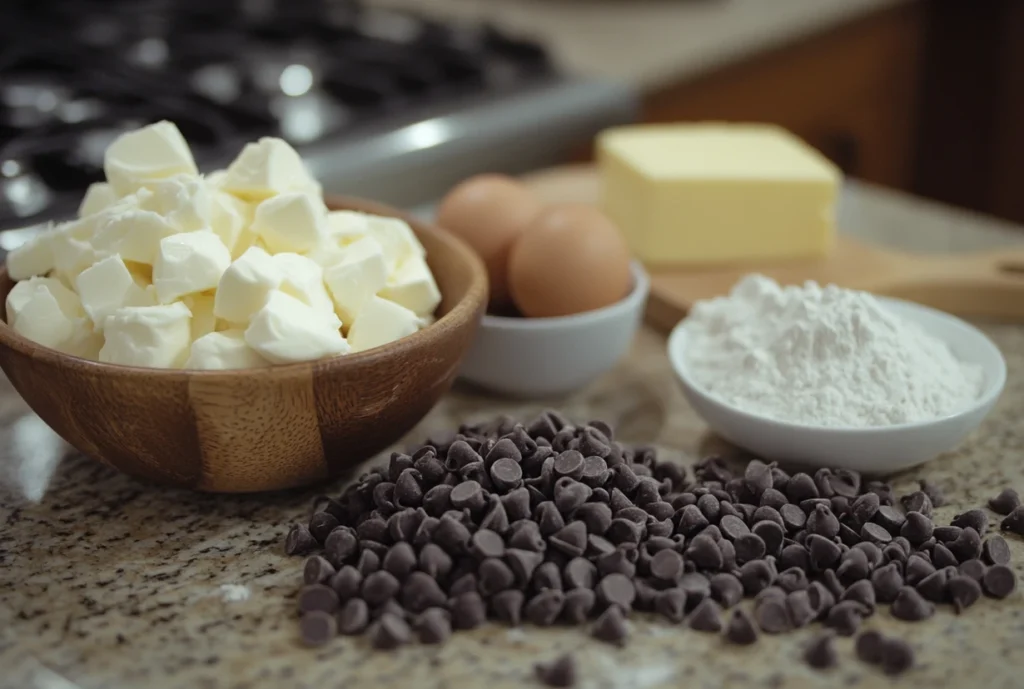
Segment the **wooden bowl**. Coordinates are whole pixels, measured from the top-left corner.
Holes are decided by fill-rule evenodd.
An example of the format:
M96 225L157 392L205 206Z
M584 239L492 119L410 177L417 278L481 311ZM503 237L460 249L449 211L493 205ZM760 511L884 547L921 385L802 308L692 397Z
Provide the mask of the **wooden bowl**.
M114 468L143 479L210 492L251 492L283 489L323 481L341 473L390 445L413 427L448 390L473 339L487 302L487 277L481 261L461 240L431 225L419 222L383 205L351 198L334 198L327 201L332 209L348 209L405 218L421 241L442 295L437 322L406 338L369 351L319 361L237 371L168 370L111 365L63 354L32 342L0 322L0 366L27 403L51 428L78 450ZM13 284L5 269L0 269L0 310Z

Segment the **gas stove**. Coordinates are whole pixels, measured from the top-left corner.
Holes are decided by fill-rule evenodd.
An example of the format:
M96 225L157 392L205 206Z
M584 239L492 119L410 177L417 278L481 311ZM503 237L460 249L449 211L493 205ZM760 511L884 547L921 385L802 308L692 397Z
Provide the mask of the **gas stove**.
M542 45L483 24L457 27L415 14L385 11L348 0L6 0L0 28L0 229L32 226L72 214L88 184L102 178L102 151L121 132L161 119L173 120L189 140L201 169L221 168L246 142L265 135L283 136L298 148L328 191L370 196L405 207L433 199L462 177L483 170L517 172L554 162L605 126L630 120L635 112L633 95L623 87L600 81L564 77L555 69Z

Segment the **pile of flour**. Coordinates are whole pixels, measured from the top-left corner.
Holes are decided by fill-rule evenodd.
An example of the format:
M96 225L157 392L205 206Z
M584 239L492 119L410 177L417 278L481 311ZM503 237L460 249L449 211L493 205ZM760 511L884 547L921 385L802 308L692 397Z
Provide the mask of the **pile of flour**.
M870 294L809 282L801 287L781 287L774 281L758 274L742 279L728 296L697 303L687 319L687 366L694 380L715 396L743 410L784 421L825 427L878 427L934 419L967 406L980 395L984 381L980 367L959 361L945 343L889 312Z

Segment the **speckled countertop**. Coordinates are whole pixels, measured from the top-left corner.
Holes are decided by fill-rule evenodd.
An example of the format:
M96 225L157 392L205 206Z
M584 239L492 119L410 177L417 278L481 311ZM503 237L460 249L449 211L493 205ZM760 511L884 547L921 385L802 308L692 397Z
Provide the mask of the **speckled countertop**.
M825 674L810 672L799 658L810 632L763 638L757 646L737 651L713 637L639 618L629 647L620 651L592 641L577 630L510 631L496 626L457 635L443 648L413 646L392 654L372 654L362 640L340 639L318 651L298 646L293 600L299 586L301 560L284 557L281 543L288 524L307 515L314 493L338 491L339 485L266 497L209 496L147 487L74 456L52 467L59 452L6 385L0 388L0 420L5 450L0 465L5 484L0 499L0 687L15 689L215 687L491 687L532 686L531 663L567 649L579 654L583 687L808 687L860 686L1019 687L1024 683L1024 593L1020 590L1001 604L986 599L958 618L945 608L926 624L910 625L879 613L868 624L906 637L918 651L919 667L894 683L853 658L849 639L839 642L840 668ZM667 456L691 462L714 443L674 386L659 334L643 331L627 361L591 387L567 399L533 404L511 404L460 390L449 395L411 436L417 440L433 429L500 412L526 416L553 404L575 417L611 419L624 441L656 442ZM953 502L938 513L944 521L961 507L977 506L1007 483L1024 490L1024 326L985 325L1008 358L1010 373L1006 394L981 431L957 451L894 479L898 490L908 489L924 474L939 483ZM843 207L843 226L865 228L877 239L920 250L953 250L1024 241L1018 230L880 190L850 186ZM225 601L224 585L244 585L250 593L248 600ZM1024 562L1024 544L1017 538L1011 543L1019 569Z

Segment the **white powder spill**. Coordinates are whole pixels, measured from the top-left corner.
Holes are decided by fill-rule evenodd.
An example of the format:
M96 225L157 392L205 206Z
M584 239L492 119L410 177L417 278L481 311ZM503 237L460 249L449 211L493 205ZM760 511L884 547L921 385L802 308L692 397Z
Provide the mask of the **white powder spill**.
M240 602L250 599L251 592L248 586L237 584L224 584L219 587L221 599L225 602Z

